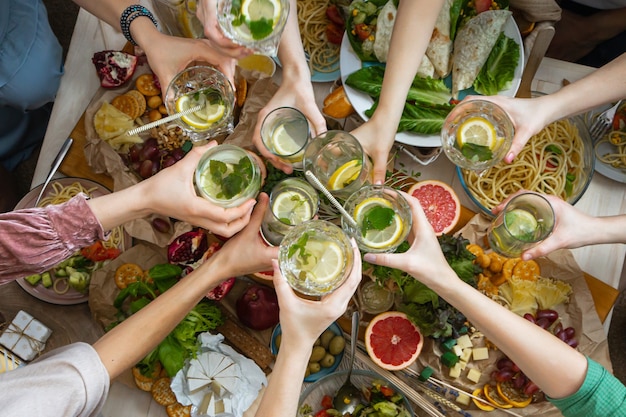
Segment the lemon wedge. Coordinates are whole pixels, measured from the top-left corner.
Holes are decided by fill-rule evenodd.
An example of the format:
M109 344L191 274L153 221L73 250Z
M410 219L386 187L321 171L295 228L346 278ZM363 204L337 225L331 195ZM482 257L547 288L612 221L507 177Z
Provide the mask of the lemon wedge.
M303 147L294 140L285 127L286 126L281 124L273 131L272 136L272 143L276 154L285 156L294 154L298 152Z
M313 215L311 206L303 195L295 191L288 190L279 194L274 200L272 206L272 211L276 217L282 221L289 222L290 225L295 225L311 219Z
M491 150L495 148L497 141L497 135L493 124L485 118L476 116L478 117L471 117L463 122L457 131L457 142L460 148L462 149L464 145L469 143L481 146L485 146Z
M259 21L263 19L271 21L273 26L275 26L280 18L282 7L279 0L243 0L241 7L241 13L248 21Z
M535 232L539 225L534 215L526 210L519 209L515 209L506 213L504 219L507 229L512 235L521 240L528 241L532 241L535 236Z
M355 159L345 163L336 170L331 176L328 182L328 186L329 190L339 190L344 188L357 179L362 169L362 165L360 161Z
M325 284L333 281L341 274L345 261L344 256L340 247L337 243L331 241L309 240L306 245L306 251L312 255L307 264L301 264L299 268L307 274L308 278L318 284Z
M402 220L398 214L394 215L392 224L382 230L369 229L364 236L359 237L363 244L373 249L382 249L393 245L402 237L404 226ZM371 197L362 201L355 207L354 214L354 218L359 225L363 223L365 217L370 210L376 206L380 206L393 208L391 202L380 197Z

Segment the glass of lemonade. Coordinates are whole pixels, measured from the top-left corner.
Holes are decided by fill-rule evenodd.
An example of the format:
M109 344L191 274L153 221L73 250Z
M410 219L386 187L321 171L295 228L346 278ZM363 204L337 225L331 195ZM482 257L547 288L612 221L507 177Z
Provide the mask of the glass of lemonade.
M297 178L288 178L281 181L275 185L271 192L270 197L269 207L266 211L261 227L262 236L268 244L275 246L279 246L285 235L297 225L312 219L316 215L319 205L319 197L316 191L307 181Z
M270 112L263 121L260 132L263 143L268 150L285 162L292 165L293 169L302 170L302 162L304 151L310 137L310 133L308 121L302 112L294 108L288 107L279 107Z
M514 134L514 128L513 123L505 111L500 107L488 101L482 100L469 100L458 103L445 120L441 131L442 147L447 157L456 165L462 168L479 171L492 167L501 161L509 150L511 146Z
M211 148L201 157L195 172L195 184L198 194L215 204L225 208L235 207L240 205L251 198L255 198L261 187L261 170L255 158L242 148L227 144L223 144Z
M342 216L341 223L343 229L350 237L354 237L360 250L367 252L394 252L400 244L405 241L412 227L412 217L410 208L404 197L396 190L390 187L382 185L367 185L352 194L344 203L344 208L356 222L356 228Z
M322 220L310 220L296 226L288 233L280 244L279 253L279 265L282 274L293 289L303 294L313 296L321 296L335 290L346 280L352 269L354 261L353 251L349 239L342 229L332 223Z
M320 182L337 198L345 199L370 181L371 161L356 138L347 132L336 130L330 130L316 137L310 141L305 150L303 160L303 167L305 171L311 171Z
M290 4L289 0L217 0L217 14L219 26L226 37L239 44L261 54L272 56L276 55L281 36L285 26L289 13Z
M512 198L493 221L488 231L489 244L494 251L506 257L519 257L524 251L537 245L551 234L555 223L555 215L552 207L546 198L538 194L532 193L523 193Z
M234 91L229 81L223 73L210 66L195 66L187 68L175 76L167 88L165 104L169 115L187 110L197 105L202 105L201 109L181 117L175 121L187 132L193 141L201 141L220 134L231 133L233 128Z

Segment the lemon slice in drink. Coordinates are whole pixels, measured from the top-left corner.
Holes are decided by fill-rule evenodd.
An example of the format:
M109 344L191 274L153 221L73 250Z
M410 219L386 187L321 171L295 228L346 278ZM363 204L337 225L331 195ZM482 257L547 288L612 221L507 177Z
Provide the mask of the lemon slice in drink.
M341 274L345 260L341 249L337 243L330 241L325 241L309 240L306 245L306 251L312 255L309 259L309 264L301 264L301 270L307 273L311 280L318 284L323 284L331 282L337 278Z
M382 230L371 229L367 230L366 234L360 238L365 245L373 249L382 249L394 245L403 234L403 222L399 215L395 214L392 221L391 225ZM367 213L374 207L379 206L393 208L392 204L388 201L380 197L371 197L364 200L355 207L354 214L354 218L358 224L362 224Z
M193 128L200 130L208 129L213 124L221 119L225 112L225 105L221 103L217 103L206 105L199 110L181 117L182 120ZM176 108L177 112L181 112L200 104L206 103L206 99L202 98L204 96L200 94L201 100L196 101L189 95L183 95L176 100Z
M528 241L534 240L536 231L539 225L535 217L528 211L520 209L515 209L506 213L504 219L507 228L512 235L521 240Z
M289 134L286 129L284 125L280 125L272 132L272 141L275 152L279 155L292 155L298 152L301 148Z
M264 19L271 21L273 25L276 25L281 15L282 7L279 0L243 0L241 7L241 14L246 17L250 21L258 21Z
M462 149L464 145L470 143L475 145L484 146L492 150L494 149L497 142L497 137L495 129L492 123L483 117L471 117L463 122L457 131L457 142L460 148Z
M272 211L276 217L285 223L292 225L296 225L312 218L313 214L310 206L302 195L294 191L285 191L285 192L278 194L272 205Z
M331 190L339 190L347 186L352 182L357 179L362 169L362 165L360 161L355 159L347 162L338 168L331 176L328 183L328 188Z

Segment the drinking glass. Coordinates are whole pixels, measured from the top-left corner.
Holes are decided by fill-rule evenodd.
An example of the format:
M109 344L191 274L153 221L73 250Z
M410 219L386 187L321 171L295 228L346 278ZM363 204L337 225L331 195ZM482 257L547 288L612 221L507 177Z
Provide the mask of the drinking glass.
M282 274L293 289L303 294L313 296L321 296L335 290L346 280L352 269L354 261L353 251L348 238L342 229L332 223L322 220L310 220L294 227L285 237L279 246L279 265Z
M319 205L319 197L316 191L307 181L297 178L288 178L281 181L274 186L271 192L270 197L269 207L266 211L261 227L262 236L269 245L278 246L282 241L285 235L297 225L312 219L316 215Z
M305 149L303 160L303 170L312 172L317 179L328 189L331 194L337 198L345 199L365 184L370 181L371 161L356 138L347 132L336 130L330 130L312 139Z
M197 4L196 0L175 1L167 0L152 0L152 6L159 20L170 35L189 38L204 38L204 29L202 24L196 16L196 10Z
M366 185L354 193L345 201L344 208L352 217L356 221L356 228L342 216L341 221L342 228L350 237L354 237L361 251L378 253L395 251L398 247L407 237L412 225L412 217L410 208L404 197L396 190L390 187L382 185Z
M220 134L231 133L233 129L234 91L229 81L223 73L210 66L195 66L187 68L176 75L167 88L165 104L169 114L174 114L198 105L204 105L200 110L179 118L174 121L188 133L191 141L201 141Z
M442 147L447 157L456 165L462 168L479 171L483 171L499 163L510 149L514 134L513 123L505 111L500 107L488 101L482 100L468 100L460 103L449 113L444 122L441 133Z
M488 240L491 247L494 251L504 256L513 258L518 257L525 251L535 246L548 237L552 232L555 220L555 215L552 207L546 198L538 194L532 193L524 193L516 196L509 201L504 208L493 221L488 231Z
M270 112L263 121L261 128L261 137L264 145L271 153L277 156L286 163L291 164L294 169L302 170L302 162L304 151L310 136L309 125L307 119L299 110L289 107L279 107Z
M289 13L290 4L289 0L217 0L217 13L218 23L225 36L235 42L258 53L275 57Z
M195 171L195 184L197 192L203 197L215 204L225 208L235 207L240 205L251 198L255 198L261 187L261 170L255 158L242 148L228 144L223 144L211 148L202 156Z

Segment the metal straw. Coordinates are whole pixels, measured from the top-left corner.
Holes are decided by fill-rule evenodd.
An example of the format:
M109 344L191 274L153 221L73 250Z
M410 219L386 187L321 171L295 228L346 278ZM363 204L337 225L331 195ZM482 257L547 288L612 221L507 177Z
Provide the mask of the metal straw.
M351 225L353 228L358 229L358 225L354 219L350 215L336 199L321 182L310 170L305 171L305 175L313 184L318 190L322 192L335 207L344 217Z
M178 113L173 114L155 121L151 122L147 124L133 129L126 132L126 135L131 136L145 131L177 119L200 110L205 106L200 104Z

